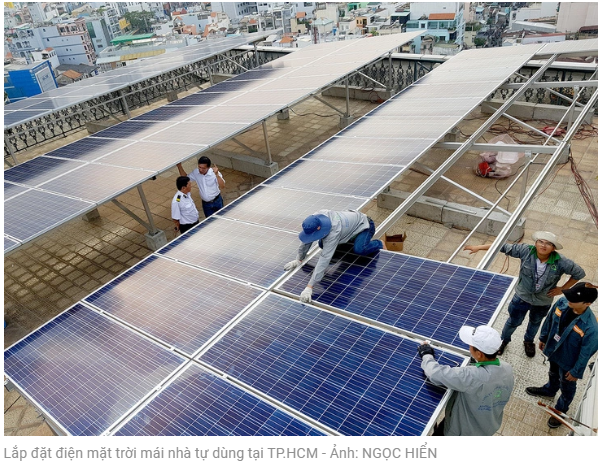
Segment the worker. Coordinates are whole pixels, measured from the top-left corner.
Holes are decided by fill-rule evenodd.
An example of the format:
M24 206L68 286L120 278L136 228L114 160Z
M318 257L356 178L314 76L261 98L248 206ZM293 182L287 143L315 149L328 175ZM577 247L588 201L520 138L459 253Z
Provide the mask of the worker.
M187 174L183 168L181 163L176 164L181 176L189 176L190 179L197 184L201 199L203 212L206 218L218 211L223 207L223 199L220 191L225 187L225 181L217 166L211 162L210 158L203 156L198 159L198 168L194 169L191 173Z
M498 354L502 355L514 332L522 323L525 317L529 311L529 320L524 337L524 348L526 356L534 358L536 350L534 340L544 318L548 313L554 297L562 295L562 291L570 288L586 275L584 270L571 260L561 255L555 251L563 248L555 234L545 231L538 231L533 234L534 245L522 244L504 244L499 250L507 255L521 259L521 264L518 281L514 296L509 305L508 310L509 316L502 331L502 343ZM477 246L466 246L463 250L468 250L472 253L490 248L490 244ZM562 286L556 286L564 274L571 276Z
M446 406L444 419L435 426L433 435L458 436L491 436L501 427L504 409L514 388L514 376L512 367L507 363L497 358L497 353L502 341L498 332L489 326L476 327L464 326L459 330L459 338L469 346L469 351L475 363L461 367L452 367L436 362L434 348L426 341L418 347L418 354L422 357L421 367L431 383L454 390Z
M314 283L321 281L333 255L338 245L352 242L354 252L359 255L370 255L385 247L381 240L371 240L375 232L375 226L373 220L364 214L353 210L341 211L321 210L303 220L299 238L301 242L296 259L288 263L283 267L287 272L301 265L301 261L305 258L313 242L318 241L322 251L313 273L307 286L302 292L300 298L301 302L311 302Z
M589 283L580 282L569 289L563 290L564 296L556 302L544 322L539 339L539 348L549 360L548 382L543 387L526 387L526 393L533 396L541 396L551 398L560 390L561 394L556 404L555 409L563 413L567 412L576 392L577 380L582 378L587 364L598 348L598 325L596 317L589 306L598 298L597 287ZM552 416L548 419L548 426L555 429L561 425L561 421Z

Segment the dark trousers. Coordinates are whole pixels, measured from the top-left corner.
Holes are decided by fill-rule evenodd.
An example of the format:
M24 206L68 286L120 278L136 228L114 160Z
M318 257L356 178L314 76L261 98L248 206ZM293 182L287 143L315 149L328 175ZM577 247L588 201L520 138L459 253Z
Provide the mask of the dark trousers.
M542 388L551 396L555 394L560 388L561 394L555 406L556 409L564 413L568 411L569 407L575 396L577 385L577 381L570 381L565 378L567 371L559 367L557 363L550 361L549 373L549 381Z
M445 436L444 431L444 429L445 417L442 421L435 425L434 428L432 436Z
M524 338L528 342L533 342L536 335L543 320L546 316L551 306L536 306L528 303L515 294L508 308L509 317L504 326L501 336L503 341L510 342L513 333L523 322L529 311L529 320Z
M353 252L362 256L368 256L383 248L383 244L381 240L371 240L375 232L375 226L373 220L369 218L368 219L370 226L369 228L361 232L348 243L353 243ZM321 238L318 243L319 247L323 249L323 242Z
M202 201L202 208L204 214L207 218L219 210L223 207L223 199L220 193L216 198L209 202Z
M180 224L179 226L179 230L182 235L184 233L199 223L199 221L194 222L196 223L186 224Z

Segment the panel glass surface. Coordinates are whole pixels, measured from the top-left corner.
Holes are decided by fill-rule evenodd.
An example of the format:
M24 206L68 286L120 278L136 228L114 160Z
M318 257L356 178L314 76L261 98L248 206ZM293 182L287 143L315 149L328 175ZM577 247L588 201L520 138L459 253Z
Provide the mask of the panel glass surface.
M513 282L513 277L458 266L392 252L382 251L374 257L361 257L350 252L347 246L337 250L322 281L314 285L313 300L383 323L461 348L469 348L458 338L458 331L462 325L480 326L488 324L504 300ZM300 294L307 284L318 258L314 258L281 285L282 289L295 294Z
M4 182L4 201L5 201L17 195L27 191L30 188L26 187L17 185L6 182Z
M319 431L236 386L208 372L196 365L191 365L146 406L141 410L116 433L117 436L240 436L311 436L323 434Z
M344 210L350 209L357 210L365 201L364 199L334 195L328 195L312 192L307 192L271 187L258 187L218 212L217 214L226 217L283 229L300 233L302 221L319 209Z
M598 39L586 39L584 40L570 41L551 43L547 43L536 55L558 54L573 53L579 54L589 52L591 56L597 55L598 47Z
M362 165L322 161L300 160L264 182L273 186L318 192L369 197L389 183L402 168L384 165Z
M257 122L271 114L275 113L281 109L281 105L264 105L260 105L232 106L218 106L213 110L199 114L187 120L187 122L200 123L215 122L228 123L243 123L245 124Z
M299 242L297 234L229 220L212 217L157 252L168 257L193 264L208 270L266 287L270 285L284 273L283 265L296 257Z
M29 190L24 193L4 201L4 232L9 235L21 241L27 241L46 231L90 210L94 205L88 202L36 190Z
M4 373L54 420L70 434L80 436L101 434L183 363L183 359L168 350L149 341L85 307L79 303L4 352Z
M4 171L4 179L13 182L35 187L58 176L83 166L81 162L63 159L52 158L41 156L31 160L27 161Z
M411 161L434 143L435 139L402 139L354 138L348 138L335 136L304 156L310 159L364 164L391 164L399 166L403 166Z
M103 138L113 138L122 139L127 138L135 140L139 140L145 137L173 127L178 123L174 122L144 121L125 121L109 128L98 132L94 134L94 137Z
M167 167L187 159L191 156L205 149L204 145L195 145L169 142L169 143L138 141L122 149L98 159L95 163L102 164L107 164L130 168L143 169L151 171L162 171ZM176 190L174 181L173 183L173 195Z
M177 106L181 105L192 106L190 105L204 106L208 105L213 106L220 104L229 100L235 96L243 94L246 92L215 92L217 91L210 92L202 91L195 94L190 95L173 102L168 105L171 106Z
M70 159L74 159L82 161L93 161L107 154L134 143L134 140L110 139L90 137L85 138L59 148L48 153L45 156L57 157Z
M180 143L200 145L211 145L228 138L247 127L247 124L221 123L204 123L180 122L164 131L157 133L148 136L144 138L145 141L168 142L174 141Z
M263 292L261 290L239 283L166 259L153 256L139 264L85 299L89 303L176 348L191 356L196 351L244 309L251 302Z
M18 110L4 115L4 127L7 128L11 126L15 125L32 118L42 115L46 111L42 110L29 110L26 109L22 110Z
M133 121L153 121L176 122L185 120L215 107L210 105L203 106L199 105L193 106L183 106L167 105L160 108L153 110L131 119Z
M363 118L337 135L348 138L359 137L366 137L386 139L407 139L405 138L418 139L422 138L435 139L440 138L456 124L456 118L440 117L437 118L433 117L429 118L427 122L417 121L409 121L405 120L401 123L395 118L386 118L379 116Z
M63 175L42 185L44 189L62 194L71 196L94 202L101 202L110 199L153 176L154 172L96 164L94 165L88 164L72 172Z
M344 435L422 435L446 391L425 381L417 351L418 343L347 319L280 296L271 294L200 358L204 362L253 387L275 399ZM442 365L460 366L464 358L438 350L437 359Z

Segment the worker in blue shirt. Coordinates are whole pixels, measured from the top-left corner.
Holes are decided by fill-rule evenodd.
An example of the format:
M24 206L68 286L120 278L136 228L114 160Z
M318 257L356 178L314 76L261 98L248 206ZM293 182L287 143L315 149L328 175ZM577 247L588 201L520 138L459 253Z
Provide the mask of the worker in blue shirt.
M576 382L583 377L585 369L591 357L598 351L598 325L596 317L589 306L598 298L597 287L587 283L581 282L568 289L563 291L564 296L557 301L544 322L539 339L539 347L548 358L550 363L548 383L541 387L526 387L526 393L533 396L540 396L553 398L560 388L561 394L556 404L555 409L566 414L576 392ZM548 427L555 428L561 426L561 421L551 416L548 422Z

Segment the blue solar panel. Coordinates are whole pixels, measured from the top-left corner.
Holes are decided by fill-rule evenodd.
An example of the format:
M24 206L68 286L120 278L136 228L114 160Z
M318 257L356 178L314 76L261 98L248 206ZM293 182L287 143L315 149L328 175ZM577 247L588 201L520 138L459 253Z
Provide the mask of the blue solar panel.
M82 166L82 162L73 161L65 159L52 158L44 156L41 156L31 160L20 164L4 171L4 180L31 186L36 187L45 182Z
M134 326L170 345L180 349L190 356L212 337L262 293L261 290L198 270L163 258L152 256L88 297L85 301Z
M83 161L93 161L112 152L122 148L133 143L135 140L112 139L108 139L91 137L87 137L47 153L45 156L59 157L60 158L75 159Z
M420 435L424 433L446 390L425 381L417 353L418 343L347 319L283 297L271 294L199 359L275 399L344 435ZM463 363L465 358L439 350L437 358L440 363L455 366Z
M132 120L123 122L104 130L98 132L94 134L94 137L101 138L112 138L123 139L127 138L131 139L140 140L145 137L159 132L173 126L176 123L172 122L146 121L133 121Z
M153 171L163 171L167 165L183 161L205 148L201 146L170 142L166 143L137 141L123 149L118 150L99 159L94 163L101 164L107 164L124 167L143 169Z
M403 169L399 166L377 165L363 165L335 162L304 160L299 160L289 167L264 182L268 185L316 192L358 196L369 198L386 185Z
M14 197L4 202L4 232L9 235L21 241L26 241L54 227L59 223L67 221L93 208L93 203L35 190L29 190L24 193Z
M20 243L6 236L4 236L4 253L6 253L16 248L20 245Z
M195 365L191 365L118 431L115 435L120 436L140 435L161 436L279 436L283 435L304 436L324 435L319 431L253 395L214 375Z
M299 191L268 187L258 187L218 212L219 215L236 219L251 223L261 224L296 232L300 230L302 222L307 216L313 214L318 205L318 209L344 210L351 209L356 210L364 204L365 200L359 198Z
M183 359L168 350L157 345L78 303L73 307L4 352L4 372L18 388L23 391L67 432L73 435L100 435L183 363Z
M208 109L215 108L212 106L207 106L203 107L197 106L182 106L166 105L166 106L153 110L131 119L133 121L182 121Z
M271 285L284 274L283 265L297 254L298 244L297 234L215 217L211 217L159 251L160 254L204 268L219 274L223 274L234 278L266 287Z
M478 326L488 324L501 306L513 282L513 277L391 252L381 252L374 257L361 257L348 251L349 247L339 247L322 281L314 286L313 299L324 304L461 348L468 348L458 337L458 329L464 325ZM287 291L298 295L306 286L318 258L314 258L279 287Z
M19 194L26 192L30 188L26 187L5 182L4 183L4 201L5 201L18 195Z

